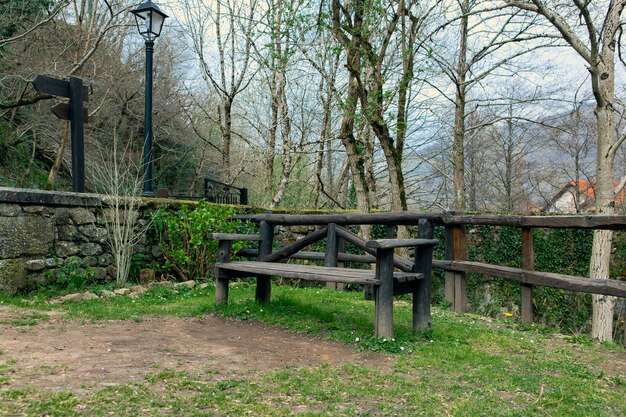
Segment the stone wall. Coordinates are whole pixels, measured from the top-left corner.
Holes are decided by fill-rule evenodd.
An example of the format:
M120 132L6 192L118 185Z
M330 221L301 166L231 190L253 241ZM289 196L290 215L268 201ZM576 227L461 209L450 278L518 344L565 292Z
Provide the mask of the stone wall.
M0 187L0 292L11 294L33 290L39 285L53 281L63 263L72 258L79 258L92 268L97 279L102 280L114 279L116 273L112 254L107 243L108 233L105 220L107 215L106 201L102 196L86 194L8 188ZM146 241L136 247L137 251L143 253L146 262L157 260L162 256L159 246L154 242ZM147 199L142 201L139 211L138 225L145 224L147 220L143 218L147 209L159 203L159 199ZM171 200L166 200L164 204L172 205Z

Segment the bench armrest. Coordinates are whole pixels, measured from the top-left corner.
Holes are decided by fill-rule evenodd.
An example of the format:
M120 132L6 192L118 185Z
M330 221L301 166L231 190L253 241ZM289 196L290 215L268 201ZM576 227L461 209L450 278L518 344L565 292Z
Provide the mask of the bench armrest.
M240 234L218 233L211 233L207 235L208 239L216 240L229 241L261 241L260 235Z
M438 244L438 240L434 239L380 239L376 240L371 240L366 243L366 247L374 249L387 249L403 247L428 246L433 247Z

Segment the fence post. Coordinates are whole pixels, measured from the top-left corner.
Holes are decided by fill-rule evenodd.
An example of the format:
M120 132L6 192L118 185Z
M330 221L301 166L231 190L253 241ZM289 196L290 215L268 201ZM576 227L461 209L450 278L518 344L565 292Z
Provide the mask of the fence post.
M248 189L245 187L241 188L240 189L240 199L239 204L242 205L247 205L248 203Z
M216 289L216 304L224 304L228 302L228 296L229 282L228 278L222 277L219 268L218 270L215 287ZM229 240L218 240L218 254L217 259L219 263L226 263L230 261L231 241Z
M534 270L534 251L532 229L528 227L522 227L522 247L521 268L524 270ZM521 321L525 324L533 322L532 301L532 292L533 286L530 284L522 283L521 290Z
M416 332L431 329L432 323L430 306L431 296L432 274L432 259L433 247L421 247L417 246L415 250L414 272L420 272L424 275L423 279L416 281L412 297L413 307L413 331ZM418 238L423 239L432 239L434 232L432 223L425 219L420 219L418 223Z
M337 236L336 230L336 224L330 222L327 227L326 248L325 252L324 267L336 267L339 265L338 261L338 257L340 250L340 245L342 242L344 240ZM343 290L345 286L343 283L327 282L326 285L327 288L335 290Z
M260 235L261 241L259 245L259 251L258 258L261 262L265 260L263 259L272 253L272 246L274 234L274 225L265 221L260 221ZM256 298L257 302L266 303L270 301L271 289L271 276L265 275L257 275Z
M467 292L466 275L464 271L454 272L454 312L465 312L467 307ZM467 256L467 252L466 229L465 225L455 225L453 229L453 260L462 261L466 260Z
M454 300L455 296L454 289L454 272L450 271L445 271L444 276L444 296L446 301L452 306L454 305ZM454 226L446 225L445 228L445 251L444 256L445 260L454 260Z

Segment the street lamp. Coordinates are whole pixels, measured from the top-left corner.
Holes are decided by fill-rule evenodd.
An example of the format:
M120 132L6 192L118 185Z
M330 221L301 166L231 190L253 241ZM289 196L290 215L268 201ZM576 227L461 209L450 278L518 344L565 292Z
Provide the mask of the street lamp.
M161 9L149 0L140 5L130 12L135 16L138 31L145 38L146 56L145 97L144 130L145 130L145 137L143 155L143 164L144 174L143 195L153 197L154 195L152 184L152 142L153 138L152 125L152 85L153 67L152 60L154 44L154 40L160 35L164 21L168 16L160 10Z

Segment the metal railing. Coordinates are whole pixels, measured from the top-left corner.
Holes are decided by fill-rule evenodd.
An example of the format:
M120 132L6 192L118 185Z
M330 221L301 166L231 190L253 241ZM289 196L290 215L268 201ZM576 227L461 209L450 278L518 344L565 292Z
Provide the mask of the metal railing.
M226 204L233 204L248 205L248 189L244 187L242 188L236 187L217 181L206 178L204 180L204 197L206 201L215 203Z

